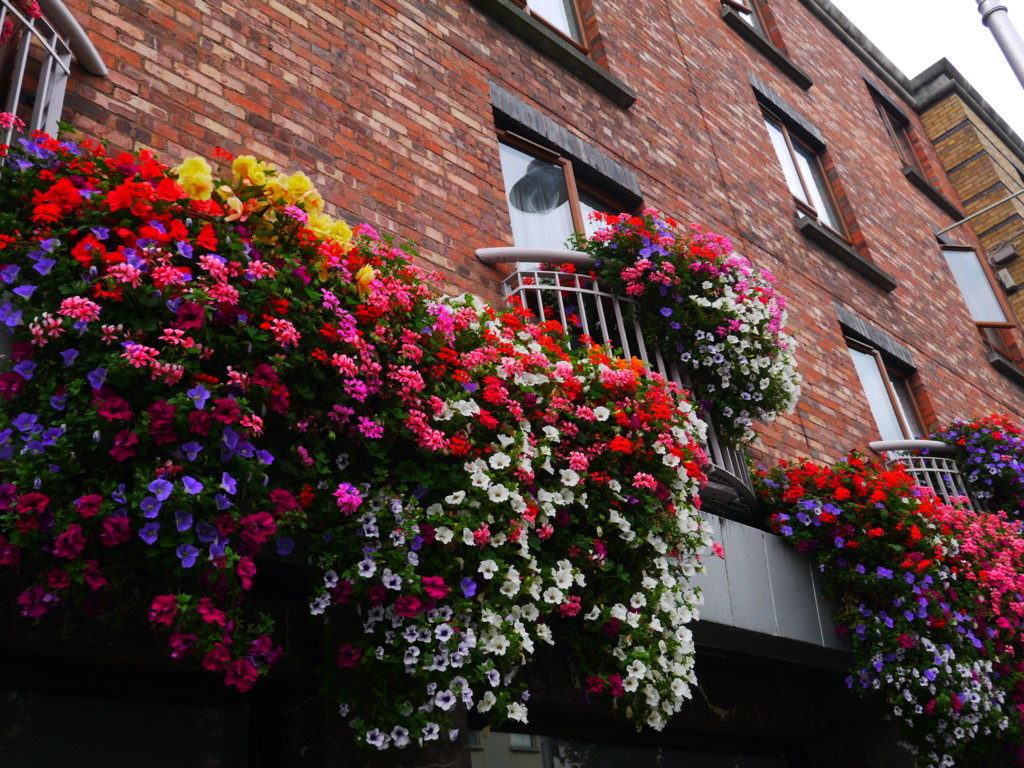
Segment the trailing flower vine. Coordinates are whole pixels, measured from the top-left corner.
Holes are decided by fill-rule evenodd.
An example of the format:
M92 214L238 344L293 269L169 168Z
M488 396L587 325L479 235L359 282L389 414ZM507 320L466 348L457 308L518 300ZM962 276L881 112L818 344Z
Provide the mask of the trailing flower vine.
M944 504L900 467L887 470L878 463L854 456L829 468L806 462L787 463L759 474L762 494L772 510L771 527L798 550L811 554L823 576L827 592L842 602L835 617L838 630L850 637L855 664L847 685L869 696L882 697L894 721L902 728L924 766L952 766L961 755L1024 745L1024 635L1024 545L1020 522L1008 520L1003 513L989 514Z
M757 420L771 420L795 407L801 382L794 355L795 341L786 331L786 298L776 289L774 276L766 269L756 269L747 258L734 253L730 240L691 224L684 227L655 209L646 209L641 215L593 213L591 217L605 225L591 237L576 235L571 245L596 259L593 273L611 290L632 299L631 310L640 326L646 344L679 361L692 378L692 388L701 405L707 408L720 435L734 444L753 440L752 424ZM563 270L574 271L573 265L562 265Z
M695 509L705 458L699 446L704 427L681 390L597 348L576 350L556 325L531 323L525 311L498 312L468 298L442 298L410 255L364 224L353 229L323 213L323 200L303 173L285 175L253 157L219 154L231 170L219 180L206 160L192 157L171 170L146 151L109 157L97 143L59 141L37 133L17 141L0 172L0 320L11 333L13 351L0 374L0 565L21 587L16 606L23 616L40 620L57 611L133 611L166 635L172 658L191 658L243 692L281 657L271 617L257 609L250 593L268 556L288 556L316 570L319 585L310 596L310 612L323 623L325 689L368 746L384 749L451 737L452 709L462 703L493 719L527 720L527 696L515 676L540 643L556 643L577 658L589 697L620 705L638 721L660 728L691 693L694 649L687 623L696 617L700 595L688 582L708 541Z

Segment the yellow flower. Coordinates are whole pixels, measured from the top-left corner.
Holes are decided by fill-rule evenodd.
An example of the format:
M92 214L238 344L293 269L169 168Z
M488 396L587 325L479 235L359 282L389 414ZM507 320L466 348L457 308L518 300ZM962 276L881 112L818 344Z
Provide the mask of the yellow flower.
M231 211L225 218L226 221L230 221L239 220L243 221L247 218L248 214L244 212L244 206L241 200L235 196L230 196L225 201L225 205Z
M329 237L343 244L351 241L353 233L351 227L343 220L336 220L330 229Z
M210 199L214 188L211 168L204 158L198 157L189 157L171 171L176 174L179 183L191 198L199 200L205 200Z
M258 161L255 157L247 155L243 155L235 158L232 164L232 171L234 175L236 183L247 180L247 184L258 186L264 185L267 180L266 173L273 170L271 166L262 161Z
M286 201L293 204L301 202L306 194L315 190L311 181L303 172L297 172L291 175L280 177L278 180L282 190L282 194Z
M365 265L357 271L355 276L356 282L357 292L360 298L364 300L370 296L371 292L370 284L377 276L376 272L372 266Z
M337 223L334 219L327 215L322 213L315 212L310 213L306 225L314 234L323 239L331 239L332 232Z
M320 213L323 209L324 205L324 201L319 192L313 189L304 195L302 201L304 204L305 210L309 213Z

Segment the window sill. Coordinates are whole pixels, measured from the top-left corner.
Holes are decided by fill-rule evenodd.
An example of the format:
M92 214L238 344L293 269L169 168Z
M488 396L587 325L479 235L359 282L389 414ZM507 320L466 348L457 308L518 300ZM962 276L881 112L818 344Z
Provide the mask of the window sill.
M556 32L530 15L510 0L470 0L473 5L505 26L532 46L575 75L622 108L629 108L636 101L636 93L627 85L596 63Z
M805 73L788 57L760 33L743 20L743 18L733 9L723 5L720 11L723 20L751 45L755 48L803 90L808 90L813 84L809 76Z
M802 235L847 266L886 292L892 292L898 284L892 276L859 254L848 244L817 222L801 214L797 216L796 225Z
M1014 363L998 352L989 347L988 350L988 362L999 372L1019 386L1024 388L1024 371L1017 367Z
M959 207L946 197L929 182L917 169L910 166L904 166L902 170L905 177L920 191L948 215L955 220L963 219L966 215Z

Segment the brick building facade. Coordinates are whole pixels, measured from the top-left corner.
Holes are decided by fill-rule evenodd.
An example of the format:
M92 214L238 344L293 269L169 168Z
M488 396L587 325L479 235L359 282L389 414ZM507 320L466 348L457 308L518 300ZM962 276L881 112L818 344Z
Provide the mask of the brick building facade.
M982 338L942 249L967 254L983 245L967 226L940 242L934 233L963 217L958 192L944 168L944 145L929 142L936 112L919 117L917 89L825 0L689 0L576 0L578 33L550 15L561 3L470 0L424 3L401 0L270 0L257 6L168 0L68 0L66 6L109 69L103 76L73 64L63 112L81 134L106 138L116 148L151 147L169 161L221 148L264 156L280 168L308 172L338 215L418 242L425 262L443 272L450 288L498 301L509 267L481 264L477 248L515 245L501 145L566 170L589 198L624 211L649 205L731 237L740 253L774 272L788 297L804 387L796 412L762 428L755 460L801 457L829 462L880 437L879 406L907 413L889 437L909 437L959 418L999 411L1024 416L1024 379L1017 369L1024 340L1016 327ZM556 663L537 673L541 699L535 732L674 749L686 754L746 755L744 766L909 765L871 709L856 702L842 684L843 645L828 635L828 613L806 564L774 549L771 537L737 522L719 522L720 535L761 560L732 559L708 581L702 694L664 737L639 736L570 702ZM359 765L361 760L338 745L337 724L308 704L301 684L281 680L248 713L252 765ZM867 395L857 355L874 357L886 407ZM447 762L479 765L483 752L470 751ZM519 754L543 753L532 741Z
M968 214L975 216L972 224L994 268L1008 272L999 278L999 285L1006 293L1018 319L1024 315L1024 295L1018 289L1024 278L1024 261L1018 257L1024 247L1024 203L1018 198L1006 199L1024 185L1024 143L947 60L935 64L915 79L914 86L921 102L921 113L925 128Z

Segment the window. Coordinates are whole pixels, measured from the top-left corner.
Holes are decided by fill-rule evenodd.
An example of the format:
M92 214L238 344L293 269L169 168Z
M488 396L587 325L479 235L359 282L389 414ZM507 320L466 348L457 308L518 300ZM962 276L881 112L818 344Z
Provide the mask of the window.
M525 10L560 33L582 49L586 50L586 40L583 33L580 14L577 5L577 0L513 0Z
M766 29L759 9L755 0L722 0L726 6L735 10L739 17L751 27L763 36L766 36Z
M501 135L500 156L506 197L515 245L521 247L564 248L566 240L574 233L593 234L600 226L589 219L589 214L595 211L612 212L615 207L577 184L571 162L546 149L513 134L504 131Z
M1014 324L1008 321L1006 313L983 265L973 249L946 246L942 250L947 263L954 276L961 293L974 321L983 337L994 349L1005 357L1013 359L1017 357L1012 350L1013 341L1011 334Z
M540 751L538 737L530 734L514 733L509 733L509 749L516 751Z
M921 437L926 432L907 379L887 366L878 350L848 338L848 348L882 440L889 441Z
M888 107L876 98L872 98L876 109L891 143L905 166L921 172L921 166L912 144L905 119L900 115L896 114Z
M817 153L808 145L792 134L784 122L769 113L765 113L765 123L789 188L800 210L817 221L844 236L844 229L836 209L835 204Z

